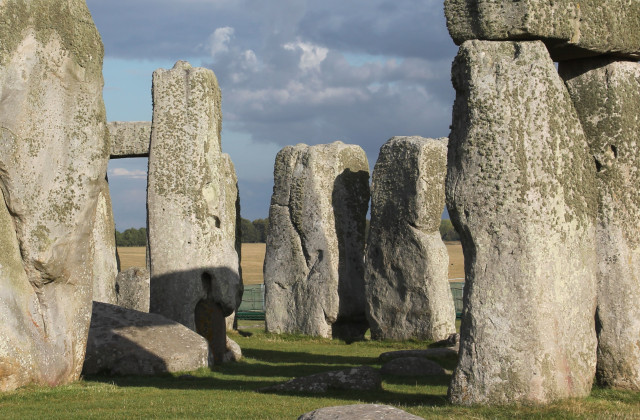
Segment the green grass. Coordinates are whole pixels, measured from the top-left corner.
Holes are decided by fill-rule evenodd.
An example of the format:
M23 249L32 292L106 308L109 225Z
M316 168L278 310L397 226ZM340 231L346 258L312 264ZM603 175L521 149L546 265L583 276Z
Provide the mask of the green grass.
M0 395L0 415L2 419L29 418L65 419L122 418L134 419L173 418L253 419L295 419L302 413L325 406L365 403L378 403L389 404L426 418L523 418L527 419L560 418L640 418L640 394L595 388L590 398L565 401L542 407L524 406L464 408L450 405L445 401L449 375L431 378L383 377L383 390L372 392L332 392L322 395L274 393L264 394L254 392L258 388L270 385L298 376L361 365L380 366L377 358L380 353L397 349L424 348L428 342L359 342L348 345L343 342L288 335L278 336L263 333L259 327L246 328L250 325L261 325L253 321L242 321L241 326L253 335L247 338L234 333L233 338L242 346L245 358L242 362L191 372L186 377L179 374L150 377L88 377L72 385L55 388L31 387ZM446 369L453 370L455 359L438 360Z

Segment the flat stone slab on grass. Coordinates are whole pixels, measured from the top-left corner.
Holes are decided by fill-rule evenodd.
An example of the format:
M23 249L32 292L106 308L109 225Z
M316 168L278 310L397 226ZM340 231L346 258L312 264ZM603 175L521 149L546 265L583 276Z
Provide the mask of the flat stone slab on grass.
M99 302L94 302L86 354L82 374L108 373L118 375L150 375L169 372L189 371L208 366L208 344L204 338L182 325L157 314L146 313Z
M387 375L410 376L442 375L446 373L442 367L436 363L423 357L404 357L391 360L381 367L381 373Z
M363 420L425 420L421 417L416 416L394 407L386 405L372 404L357 404L351 405L328 407L321 408L302 415L297 420L339 420L343 419L348 420L354 419Z
M329 371L295 379L279 384L259 389L258 392L272 392L276 391L299 392L323 393L329 390L359 390L364 391L381 389L381 378L378 370L367 366L362 366L338 371Z
M457 356L458 350L453 347L446 347L442 348L436 348L412 350L404 350L381 353L378 360L385 362L400 358L412 357L431 358L441 358L453 356Z

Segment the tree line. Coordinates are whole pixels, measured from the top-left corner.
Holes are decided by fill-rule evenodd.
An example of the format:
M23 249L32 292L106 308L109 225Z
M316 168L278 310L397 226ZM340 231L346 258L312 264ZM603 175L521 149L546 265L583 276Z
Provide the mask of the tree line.
M243 243L265 243L268 229L268 219L258 219L251 221L247 219L241 218L241 231ZM130 227L123 232L116 231L116 245L120 247L131 247L146 246L147 240L147 235L146 228L135 229ZM459 240L459 236L449 219L442 219L440 225L440 233L443 240L448 241L455 241ZM367 232L369 227L369 222L367 219Z

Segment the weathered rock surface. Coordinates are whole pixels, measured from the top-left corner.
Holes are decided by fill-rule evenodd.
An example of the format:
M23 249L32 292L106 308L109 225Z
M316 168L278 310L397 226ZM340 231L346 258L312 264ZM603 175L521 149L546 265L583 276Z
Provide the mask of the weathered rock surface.
M632 0L589 0L577 2L570 0L549 1L545 0L445 0L445 12L449 32L455 43L459 45L468 40L478 39L487 40L543 40L549 49L554 61L604 54L613 54L638 60L640 56L640 2Z
M598 300L596 322L598 337L597 379L601 384L626 389L640 390L640 196L637 189L640 184L640 160L638 134L640 127L640 64L633 62L618 62L607 59L585 59L560 64L560 74L565 80L579 116L596 163L599 206L596 240L598 256Z
M169 372L188 371L207 366L208 352L208 344L204 338L180 324L157 314L145 313L108 304L94 302L83 374L107 373L117 375L150 375Z
M132 267L122 272L118 273L116 281L115 289L117 297L116 302L118 306L143 312L149 312L150 292L150 276L149 272L146 268L136 267Z
M105 180L100 183L101 187L95 212L91 242L94 250L93 273L93 300L101 302L115 304L117 300L116 293L116 278L118 274L118 267L115 238L115 226L108 182Z
M235 341L231 339L227 335L226 340L226 350L225 354L223 358L223 363L234 362L240 361L242 358L242 352L240 347Z
M439 358L454 357L458 355L458 350L451 347L441 347L437 348L422 349L410 350L403 350L381 353L378 359L383 362L387 362L399 358L415 357L428 358Z
M258 392L276 392L280 391L291 392L299 392L322 393L332 390L359 390L363 391L372 390L376 390L381 388L381 378L378 370L368 366L362 366L358 367L337 371L324 372L304 377L293 379L287 382L259 389Z
M400 358L395 358L383 365L380 372L384 375L413 376L444 375L447 372L439 365L437 363L422 357L402 357Z
M10 390L30 383L57 385L76 380L81 372L91 312L94 255L91 240L95 213L108 162L109 146L102 93L102 44L85 2L80 0L0 1L0 164L0 256L0 390Z
M466 286L460 338L460 357L449 391L450 400L459 404L542 403L566 397L586 396L590 393L596 365L595 307L596 289L595 217L597 212L595 170L585 136L566 88L542 42L502 42L470 41L463 44L453 65L452 78L457 95L454 106L452 131L450 136L446 193L449 213L461 237L465 260Z
M358 146L335 142L331 144L311 146L301 144L285 147L276 157L274 176L274 191L271 201L264 271L265 287L266 329L271 332L299 333L317 336L356 339L363 336L368 327L365 316L364 281L364 235L369 196L369 175L367 158L363 150Z
M354 419L363 420L424 420L423 418L408 413L392 406L375 404L357 404L353 405L326 407L320 408L311 412L301 415L297 420L350 420Z
M240 305L242 290L236 239L238 195L235 171L229 156L221 153L220 133L221 127L220 92L215 75L208 69L191 67L187 62L179 62L170 70L158 69L153 76L153 98L154 106L149 163L147 207L148 211L150 268L151 277L150 311L161 314L205 335L214 332L210 345L216 359L223 357L226 333L223 317L229 315ZM213 306L219 306L218 310L212 311ZM222 329L218 328L221 316Z
M385 339L402 340L412 339L443 340L455 331L455 309L448 281L449 255L438 231L445 200L444 186L446 170L447 140L443 139L436 140L419 137L394 137L382 146L373 172L371 193L372 201L370 233L368 238L365 274L365 292L367 307L367 315L373 339Z
M118 121L108 123L108 128L111 139L110 157L113 159L121 158L140 157L149 157L151 129L151 122L143 121L128 122Z

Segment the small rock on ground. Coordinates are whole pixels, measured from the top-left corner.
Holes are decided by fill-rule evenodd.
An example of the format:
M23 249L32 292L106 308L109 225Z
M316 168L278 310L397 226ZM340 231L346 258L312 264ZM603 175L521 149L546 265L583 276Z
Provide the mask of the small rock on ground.
M367 366L361 366L338 371L325 372L295 379L279 384L259 389L258 392L288 391L291 392L301 392L324 393L331 389L336 390L375 390L381 388L381 378L378 370Z
M394 359L386 363L381 369L381 373L387 375L410 376L440 375L445 374L445 370L441 366L434 362L425 358L419 357L403 357Z
M370 404L358 404L354 405L327 407L321 408L302 415L297 420L350 420L354 419L363 420L425 420L421 417L415 416L397 408L386 405Z

